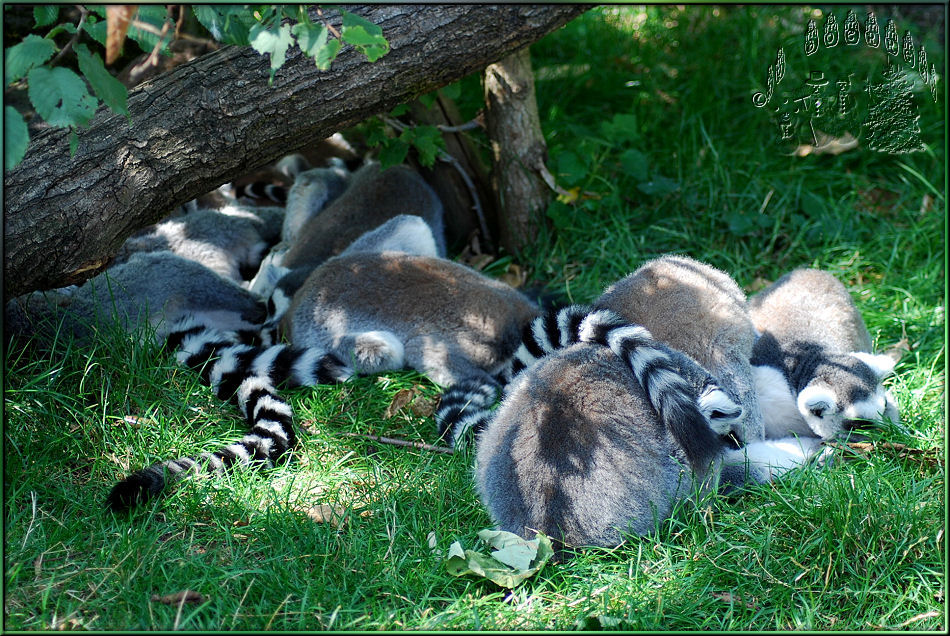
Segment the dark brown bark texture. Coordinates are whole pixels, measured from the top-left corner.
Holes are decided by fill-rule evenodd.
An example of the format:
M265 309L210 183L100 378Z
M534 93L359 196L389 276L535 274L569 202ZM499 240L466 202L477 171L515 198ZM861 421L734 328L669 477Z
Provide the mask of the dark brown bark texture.
M540 175L547 156L547 149L541 130L529 50L524 48L485 68L484 75L487 131L492 145L493 162L492 175L493 188L498 197L498 209L503 211L500 217L500 244L510 253L518 254L521 248L536 241L542 220L542 214L553 194Z
M226 47L182 65L132 90L128 100L131 122L102 108L90 126L80 131L77 153L70 158L68 139L61 129L44 131L34 138L22 163L4 176L4 291L7 298L30 291L81 282L103 267L129 234L162 218L169 210L233 178L323 139L329 135L461 78L542 37L587 10L587 5L374 5L347 9L380 26L392 49L374 64L347 45L328 71L321 71L295 48L269 86L269 59L246 47Z

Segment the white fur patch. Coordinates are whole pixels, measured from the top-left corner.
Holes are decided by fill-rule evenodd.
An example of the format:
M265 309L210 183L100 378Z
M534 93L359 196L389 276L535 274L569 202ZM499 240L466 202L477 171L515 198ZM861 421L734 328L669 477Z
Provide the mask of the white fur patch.
M892 373L896 363L891 357L884 354L874 354L863 352L852 352L851 355L862 361L870 367L881 380Z
M814 437L787 437L778 439L768 439L750 443L738 452L744 454L749 463L762 468L766 470L772 480L793 469L802 466L821 448L822 439Z
M219 350L219 358L212 368L209 380L211 387L217 389L222 379L223 375L234 372L237 368L237 354L245 352L252 348L245 345L234 345L223 349Z
M837 412L836 395L828 387L814 386L808 386L798 395L797 404L799 412L815 435L824 439L829 439L835 436L840 430L840 417ZM813 412L820 411L820 415Z
M265 430L287 443L288 440L285 429L280 423L267 420L261 420L255 423L255 428L260 428Z
M291 270L281 265L287 249L275 249L266 255L260 265L257 273L247 286L248 290L260 298L266 298L272 294L279 279Z
M381 253L386 252L398 252L424 256L438 257L439 255L434 235L430 226L424 219L415 215L398 215L373 230L365 233L354 241L340 256L361 252Z
M399 369L403 367L405 354L403 343L392 332L381 330L375 330L356 334L354 338L354 355L360 364L374 371Z
M794 434L799 435L813 435L811 430L800 412L791 388L780 370L771 366L752 366L753 376L757 400L763 417L765 438L779 438Z
M740 421L744 414L744 409L733 401L722 389L707 387L697 401L700 410L709 422L711 427L717 434L724 435L731 430L732 425Z
M281 352L287 348L287 345L275 345L266 349L256 356L253 360L249 371L254 375L266 376L271 379L272 370L272 366L276 358Z
M555 348L548 338L545 327L545 322L544 317L539 317L532 322L531 327L532 337L544 353L547 354L553 352Z

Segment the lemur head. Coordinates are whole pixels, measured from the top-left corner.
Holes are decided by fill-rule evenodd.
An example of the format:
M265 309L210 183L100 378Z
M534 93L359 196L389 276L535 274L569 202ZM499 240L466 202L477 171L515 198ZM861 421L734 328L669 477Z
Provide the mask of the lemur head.
M896 401L880 382L892 372L896 361L886 355L861 352L848 353L830 355L819 366L805 388L800 391L797 398L798 410L810 428L819 438L830 439L842 432L866 426L867 422L887 418L898 424L899 416Z

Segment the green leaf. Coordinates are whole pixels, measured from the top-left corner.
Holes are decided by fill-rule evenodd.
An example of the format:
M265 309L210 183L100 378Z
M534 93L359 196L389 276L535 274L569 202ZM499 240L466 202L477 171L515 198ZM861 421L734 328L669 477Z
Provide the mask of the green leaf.
M446 565L447 571L454 576L473 574L484 577L503 587L513 588L540 571L553 554L553 548L549 538L538 532L535 539L529 541L509 532L485 529L478 533L479 539L489 546L495 548L490 556L471 550L464 550L458 540L450 546Z
M291 32L290 25L276 25L272 28L267 28L259 23L250 28L250 39L251 45L259 54L269 54L271 72L270 81L273 81L276 70L282 66L286 58L286 50L295 43Z
M374 62L389 52L389 43L382 35L382 31L380 27L354 14L341 10L343 18L343 24L341 35L343 41L352 45L366 56L370 62Z
M571 186L575 185L582 181L588 174L588 167L582 158L573 152L566 151L559 154L556 161L557 167L557 176L559 180L563 180L566 185Z
M78 135L75 129L71 128L69 133L70 157L74 156L78 148Z
M5 86L25 76L33 68L42 65L54 55L57 49L55 44L51 40L31 34L15 45L5 49L4 62L4 82Z
M4 165L6 170L10 170L22 161L29 142L29 135L28 128L21 114L14 108L10 106L4 106Z
M390 111L389 114L392 117L398 117L408 112L409 108L407 104L404 103L397 106Z
M636 116L632 114L626 114L620 113L614 115L610 122L605 122L601 124L601 133L606 136L609 141L631 142L635 142L639 140L640 134Z
M240 45L245 46L250 44L249 35L250 28L257 23L250 11L241 5L193 5L193 11L197 19L209 32L214 39L226 44Z
M125 115L131 120L127 105L128 92L124 85L107 71L99 55L89 51L85 44L77 44L74 48L77 54L80 70L89 82L96 96L114 112Z
M48 26L56 22L59 12L59 7L55 5L40 5L38 6L34 6L33 11L35 22L37 27L41 27Z
M426 93L422 95L418 98L420 103L427 109L431 108L438 98L437 91L431 91L433 92Z
M651 179L637 184L637 188L646 195L662 195L671 193L677 190L679 186L677 182L673 180L660 175L656 175Z
M292 33L296 38L299 46L305 55L314 59L318 68L325 70L329 68L342 46L339 40L329 38L329 30L326 26L301 22L292 26Z
M626 172L639 182L646 181L649 176L647 156L635 149L630 149L621 154L620 160L625 172Z
M382 147L378 156L382 169L401 164L406 158L409 148L409 143L400 138L392 139L387 138L383 143Z
M382 29L377 25L353 13L348 12L341 9L340 12L342 16L342 25L344 29L354 27L361 27L368 35L377 36L382 36Z
M55 27L46 35L46 39L52 40L55 36L62 32L66 32L70 34L75 34L77 30L76 26L71 23L63 23Z
M87 125L94 115L99 101L88 93L85 83L76 73L69 69L62 67L50 69L41 67L32 69L27 76L29 97L38 114L52 126L67 127Z
M164 5L140 5L136 14L135 19L152 26L160 32L164 24L171 21ZM144 52L149 53L161 39L159 35L135 26L130 23L127 33L127 37L135 41ZM169 55L168 44L174 36L174 23L162 39L163 43L160 50Z
M93 16L89 16L83 27L83 31L85 32L102 46L106 47L107 31L107 22L104 20L95 20Z
M440 131L434 126L417 126L412 129L410 134L407 139L418 152L420 162L423 166L430 167L434 164L436 158L444 148L444 140Z
M446 86L442 87L439 91L443 96L450 100L455 101L461 96L461 80L460 80Z
M547 216L551 219L554 224L556 230L562 230L570 228L574 220L575 214L575 209L571 206L563 202L554 199L549 205L546 212Z

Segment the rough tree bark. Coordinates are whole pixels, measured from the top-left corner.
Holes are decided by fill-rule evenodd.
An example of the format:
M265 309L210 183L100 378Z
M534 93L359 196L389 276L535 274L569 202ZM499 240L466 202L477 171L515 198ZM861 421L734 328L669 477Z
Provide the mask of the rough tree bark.
M486 126L492 145L493 162L492 175L493 188L498 198L498 209L502 211L500 215L500 244L511 253L518 254L521 248L536 239L544 211L551 197L551 191L540 175L548 152L541 130L535 94L529 48L525 47L485 69Z
M560 5L529 6L452 5L444 6L377 5L347 8L380 26L391 45L390 53L373 64L347 46L328 71L322 71L295 49L268 87L269 61L248 47L226 47L183 65L130 91L128 104L132 122L103 109L88 128L80 132L77 153L70 158L67 136L60 130L48 130L34 137L22 163L4 177L4 289L6 297L83 281L106 265L117 248L132 232L160 219L167 211L243 173L301 149L374 114L385 111L478 70L579 16L588 6Z

